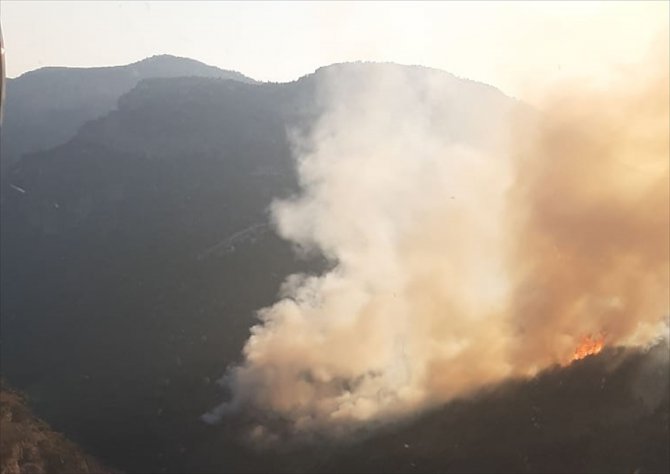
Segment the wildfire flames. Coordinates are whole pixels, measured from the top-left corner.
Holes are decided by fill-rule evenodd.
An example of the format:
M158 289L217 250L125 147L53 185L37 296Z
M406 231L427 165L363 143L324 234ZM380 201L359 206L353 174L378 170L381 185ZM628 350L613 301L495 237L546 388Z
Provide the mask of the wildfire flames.
M590 335L586 335L581 341L579 345L575 350L572 357L572 361L580 360L590 355L594 355L599 353L603 349L604 345L604 337L593 337Z

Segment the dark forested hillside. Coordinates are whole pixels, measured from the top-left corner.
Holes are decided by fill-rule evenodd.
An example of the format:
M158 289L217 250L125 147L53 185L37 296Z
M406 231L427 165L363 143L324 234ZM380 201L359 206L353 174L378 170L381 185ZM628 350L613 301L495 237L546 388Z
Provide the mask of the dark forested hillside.
M531 380L510 382L484 392L469 400L459 400L431 411L410 422L395 426L357 445L338 450L319 466L319 470L331 472L546 472L667 472L670 465L670 453L667 447L669 406L667 378L670 358L667 344L663 343L645 351L612 349L565 367L553 367Z
M82 77L74 81L66 70L40 70L10 82L4 134L15 155L33 150L5 171L1 193L1 261L2 375L28 395L37 413L107 464L124 471L173 472L263 470L308 471L316 469L359 471L463 470L469 465L488 470L497 461L501 470L537 469L532 444L535 433L549 433L536 447L544 451L558 436L554 467L575 470L597 466L608 454L600 451L578 464L561 464L563 450L602 448L596 440L546 423L540 432L528 424L536 405L543 411L580 402L580 411L605 400L595 385L582 394L583 378L598 384L606 370L596 364L588 375L554 373L530 385L449 409L386 432L346 452L331 447L300 453L267 452L260 456L240 443L234 419L219 426L205 426L198 417L221 400L220 388L214 383L228 364L238 361L250 327L255 321L254 311L272 302L285 275L298 271L318 271L327 261L297 258L290 245L275 234L267 210L272 200L298 191L288 130L310 127L322 107L318 84L324 75L335 70L355 88L358 80L378 68L402 68L394 65L350 64L332 66L288 84L257 84L239 75L191 63L176 69L146 71L157 59L118 69L81 71ZM452 93L442 104L454 117L444 126L460 141L481 144L500 124L499 110L515 103L497 90L444 73L441 77ZM651 411L599 429L606 435L612 429L630 430L651 441L615 458L608 467L657 469L668 456L656 443L667 441L667 393ZM32 75L36 83L48 76L68 77L57 87L90 88L90 93L43 91L21 110L17 104ZM635 407L636 397L606 387L613 407ZM508 413L502 425L484 415L490 412ZM494 449L487 461L471 462L487 449ZM26 117L41 113L43 122L28 124ZM556 383L564 387L556 399L549 399ZM482 430L471 438L467 425L474 423ZM523 436L512 440L516 419ZM424 68L411 68L411 75L426 74ZM506 445L505 456L490 445ZM487 114L472 114L473 103ZM624 365L617 383L627 378Z

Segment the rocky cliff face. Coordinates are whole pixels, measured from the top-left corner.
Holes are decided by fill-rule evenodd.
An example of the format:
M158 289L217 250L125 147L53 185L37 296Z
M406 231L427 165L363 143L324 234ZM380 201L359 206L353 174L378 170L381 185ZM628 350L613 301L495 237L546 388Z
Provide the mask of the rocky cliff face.
M62 435L52 430L45 422L34 416L28 407L25 399L17 392L4 386L0 390L0 474L40 474L44 473L57 474L85 473L110 474L117 472L104 466L94 458L86 454L79 446Z

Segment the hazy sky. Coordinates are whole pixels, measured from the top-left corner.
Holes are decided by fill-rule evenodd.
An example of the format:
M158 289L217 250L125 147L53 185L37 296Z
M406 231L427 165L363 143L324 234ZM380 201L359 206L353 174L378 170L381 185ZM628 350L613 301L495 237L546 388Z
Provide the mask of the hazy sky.
M613 65L631 63L643 55L652 39L668 40L669 3L665 1L647 2L428 2L424 3L384 2L180 2L26 1L0 0L0 19L4 34L8 75L14 77L30 70L49 65L93 66L126 64L155 54L166 53L194 58L222 68L238 70L258 80L289 81L330 63L354 60L389 61L430 66L494 85L513 96L524 97L533 89L565 77L581 76L604 77Z

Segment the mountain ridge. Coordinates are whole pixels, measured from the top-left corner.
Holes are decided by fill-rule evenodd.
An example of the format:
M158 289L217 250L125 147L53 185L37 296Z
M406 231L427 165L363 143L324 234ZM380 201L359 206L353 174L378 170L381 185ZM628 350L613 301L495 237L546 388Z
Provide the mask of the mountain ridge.
M640 411L634 395L618 390L635 370L600 370L610 358L607 352L546 376L541 391L530 382L503 392L525 396L503 426L495 426L478 408L487 406L490 413L506 412L514 396L450 404L373 438L349 451L311 450L308 465L301 457L240 446L241 423L234 419L215 427L202 424L198 418L222 399L216 382L228 364L237 364L250 327L258 322L255 311L274 302L286 274L320 272L329 261L296 258L291 245L273 232L269 204L299 192L292 144L286 130L311 127L323 111L322 80L348 80L354 91L366 74L389 67L376 65L330 66L288 83L248 83L213 77L145 78L116 98L113 107L84 122L64 143L25 155L5 175L10 186L2 186L1 266L2 375L28 394L36 413L92 454L130 472L229 472L274 470L352 472L390 470L460 471L500 460L509 471L536 470L548 452L556 466L575 470L607 458L589 448L604 445L596 439L558 430L573 401L588 415L589 403L608 400L613 414L620 408ZM499 91L443 73L432 77L448 89L444 103L434 104L452 120L437 123L454 141L471 146L490 146L485 139L503 123L503 111L520 104ZM653 414L619 426L613 436L620 441L641 426L652 443L648 450L638 441L629 455L619 450L620 470L659 466L668 459L661 443L667 440L667 392ZM567 402L547 397L556 386L566 386ZM454 420L463 420L461 430L440 438ZM514 449L496 451L496 434ZM644 383L656 388L657 373L649 370ZM431 75L419 66L410 75ZM647 455L647 463L625 464ZM554 412L552 403L562 403L562 413ZM584 458L570 460L571 449ZM481 452L494 453L487 459L480 459Z
M175 77L204 76L251 83L256 81L235 71L228 71L190 59L160 54L128 65L90 68L46 67L27 72L16 78L7 80L5 109L1 143L0 172L5 170L20 159L24 154L44 150L63 143L74 136L84 123L105 114L116 107L118 99L134 87L142 79L153 77Z
M14 81L18 79L22 79L31 78L37 75L50 72L107 72L111 70L122 69L147 69L157 65L164 67L168 62L182 66L195 66L210 70L215 73L222 73L229 78L240 80L247 82L259 82L239 72L232 70L226 70L191 58L167 54L157 54L131 63L113 66L44 66L33 70L27 71L13 78L8 78L8 81Z

